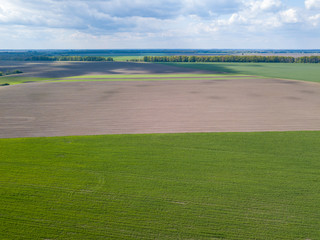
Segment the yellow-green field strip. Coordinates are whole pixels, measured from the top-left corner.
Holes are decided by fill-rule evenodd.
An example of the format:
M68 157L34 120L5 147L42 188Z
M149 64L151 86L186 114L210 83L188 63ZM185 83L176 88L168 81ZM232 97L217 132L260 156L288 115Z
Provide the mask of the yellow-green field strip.
M251 76L253 75L239 74L233 74L223 73L221 74L132 74L128 75L120 74L98 75L87 75L77 76L67 77L70 78L97 78L134 78L138 79L143 78L175 78L190 77L194 78L195 77L201 77L205 78L206 77L210 78L215 77L246 77Z
M261 79L266 77L246 76L247 77L241 76L230 76L224 77L220 76L222 77L173 77L149 78L66 78L50 80L46 81L47 82L60 82L58 81L65 82L72 82L99 81L171 81L190 80L224 80L228 79L229 80L242 78L249 79Z
M0 84L6 84L12 85L24 83L41 82L77 82L100 81L169 81L192 80L224 80L229 79L227 80L238 79L264 79L265 77L256 76L248 75L241 75L219 74L210 75L202 74L196 74L192 75L190 74L184 75L186 74L164 75L161 74L157 75L116 75L110 74L112 75L95 75L91 76L89 75L79 76L60 78L44 78L28 77L0 78Z

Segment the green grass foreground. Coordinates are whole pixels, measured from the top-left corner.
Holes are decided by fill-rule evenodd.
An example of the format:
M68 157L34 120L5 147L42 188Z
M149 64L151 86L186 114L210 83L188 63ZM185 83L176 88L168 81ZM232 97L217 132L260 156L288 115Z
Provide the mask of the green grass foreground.
M320 239L320 233L320 160L320 132L267 132L263 133L210 133L127 135L10 139L0 139L0 176L1 181L0 202L0 239L7 239Z
M204 70L223 72L233 74L244 74L261 76L273 78L281 78L314 82L320 82L320 64L286 63L164 63L166 64L183 67Z

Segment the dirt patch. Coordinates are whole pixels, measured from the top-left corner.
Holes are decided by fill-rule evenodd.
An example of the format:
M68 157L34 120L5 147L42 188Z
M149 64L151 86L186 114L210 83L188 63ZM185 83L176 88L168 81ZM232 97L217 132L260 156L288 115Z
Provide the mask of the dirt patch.
M297 84L283 84L283 80L271 79L241 79L217 80L198 80L131 82L65 82L22 84L0 89L0 138L47 136L83 135L137 133L207 132L260 131L311 130L320 130L320 84L301 82Z

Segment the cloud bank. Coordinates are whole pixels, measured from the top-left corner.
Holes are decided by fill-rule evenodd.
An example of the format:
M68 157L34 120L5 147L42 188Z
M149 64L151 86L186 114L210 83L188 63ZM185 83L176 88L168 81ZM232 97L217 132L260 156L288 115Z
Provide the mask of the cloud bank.
M147 0L2 0L0 4L0 30L2 34L0 41L0 48L18 48L22 49L33 48L170 48L309 48L319 48L318 43L320 39L320 0L305 0L303 5L298 3L303 1L259 0L158 0L153 1Z

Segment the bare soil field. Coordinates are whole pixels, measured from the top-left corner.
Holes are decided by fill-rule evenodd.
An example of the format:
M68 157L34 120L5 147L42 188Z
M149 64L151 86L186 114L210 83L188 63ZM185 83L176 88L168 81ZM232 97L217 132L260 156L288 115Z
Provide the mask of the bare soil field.
M278 79L249 79L241 78L235 79L211 80L201 79L195 80L165 81L97 82L71 82L33 83L2 87L0 89L0 138L51 136L140 133L217 132L252 131L320 130L320 84Z
M158 64L148 63L114 62L44 62L0 61L0 71L4 72L17 69L23 71L23 74L18 75L22 77L32 77L55 78L59 78L83 75L93 75L116 74L176 74L182 73L186 74L191 73L212 73L212 71L207 71L192 69L188 69Z

